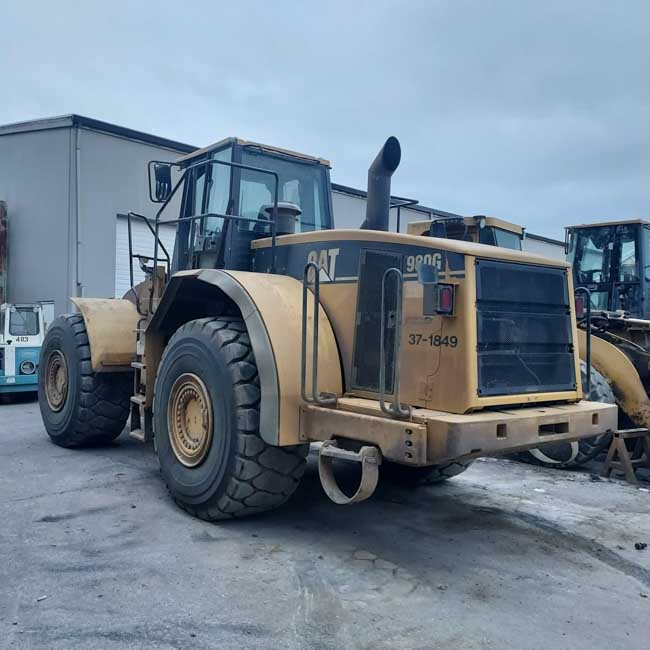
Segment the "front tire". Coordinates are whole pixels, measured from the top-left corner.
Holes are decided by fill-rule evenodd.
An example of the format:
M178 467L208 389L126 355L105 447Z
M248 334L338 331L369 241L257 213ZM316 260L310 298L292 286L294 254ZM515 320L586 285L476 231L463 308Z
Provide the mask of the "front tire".
M39 367L38 401L42 417L47 433L55 444L66 448L106 444L117 438L124 429L129 413L129 401L133 386L133 376L132 372L96 373L92 370L90 349L84 321L81 313L57 317L49 327L42 346Z
M273 509L285 503L296 489L304 471L309 445L278 447L267 444L259 434L260 387L257 367L246 328L241 318L222 317L193 320L182 326L170 339L159 366L154 397L154 430L156 449L163 477L172 496L179 506L194 516L209 521L245 516Z

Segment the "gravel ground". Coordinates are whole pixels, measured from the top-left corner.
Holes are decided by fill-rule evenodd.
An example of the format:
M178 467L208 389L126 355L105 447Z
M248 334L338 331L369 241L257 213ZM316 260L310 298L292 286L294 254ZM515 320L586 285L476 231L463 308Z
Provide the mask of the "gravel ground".
M382 484L372 500L352 507L335 506L323 494L312 458L300 489L286 508L261 517L212 525L191 518L173 505L159 476L154 452L123 435L114 445L96 450L68 451L52 445L44 432L36 402L25 400L0 406L0 646L11 648L374 648L544 648L647 648L650 613L650 482L639 490L619 480L596 481L588 472L559 472L496 459L479 460L463 475L442 485L410 491ZM648 550L635 550L635 542L648 542Z

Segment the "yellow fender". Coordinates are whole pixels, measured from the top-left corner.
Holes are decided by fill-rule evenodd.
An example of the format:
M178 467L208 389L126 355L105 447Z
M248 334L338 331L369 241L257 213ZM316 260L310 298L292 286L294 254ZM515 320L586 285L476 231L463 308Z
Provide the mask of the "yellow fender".
M596 336L591 336L591 363L611 384L618 406L628 416L639 426L650 427L650 400L634 366L627 356L619 349L610 343ZM586 360L586 333L582 330L578 330L579 355L581 359Z
M261 391L260 420L260 434L267 443L277 445L293 445L303 443L300 437L300 410L303 404L300 391L301 351L302 282L288 276L238 271L198 269L178 272L170 280L145 334L145 353L147 372L155 376L164 346L164 340L170 333L170 326L175 328L187 307L180 299L195 295L204 305L225 296L237 306L247 327L259 374ZM318 389L341 395L343 382L339 353L333 329L322 305L319 312ZM311 389L311 342L313 323L313 295L309 291L308 298L307 350L307 391ZM153 381L147 381L147 405L151 404L153 397Z
M136 351L136 329L141 318L132 302L122 299L106 299L72 298L72 301L80 311L84 319L91 352L91 362L94 372L131 370L131 362L135 359Z

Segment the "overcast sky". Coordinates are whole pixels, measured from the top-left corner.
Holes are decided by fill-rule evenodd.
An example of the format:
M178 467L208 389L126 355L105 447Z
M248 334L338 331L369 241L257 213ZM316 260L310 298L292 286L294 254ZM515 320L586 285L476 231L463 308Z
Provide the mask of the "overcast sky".
M519 222L533 232L561 238L563 225L584 221L650 215L650 0L532 2L338 1L136 2L0 2L0 124L74 112L200 146L233 135L330 158L333 181L364 189L368 164L388 134L400 138L403 163L394 176L393 194L417 198L425 205L462 214L487 214Z

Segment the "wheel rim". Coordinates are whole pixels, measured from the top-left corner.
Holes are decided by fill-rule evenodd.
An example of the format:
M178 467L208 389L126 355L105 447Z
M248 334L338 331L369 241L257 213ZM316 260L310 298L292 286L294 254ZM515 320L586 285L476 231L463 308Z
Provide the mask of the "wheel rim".
M68 389L68 373L67 364L64 355L58 350L54 350L49 356L47 361L45 375L45 389L46 397L49 407L54 411L60 411L66 400Z
M175 381L170 394L168 410L168 431L173 452L180 463L188 467L195 467L202 463L209 451L212 439L213 423L212 405L207 388L203 382L196 374L187 373L182 375Z

